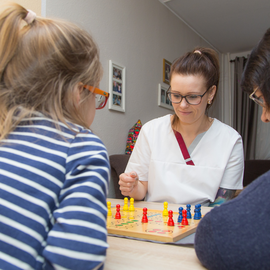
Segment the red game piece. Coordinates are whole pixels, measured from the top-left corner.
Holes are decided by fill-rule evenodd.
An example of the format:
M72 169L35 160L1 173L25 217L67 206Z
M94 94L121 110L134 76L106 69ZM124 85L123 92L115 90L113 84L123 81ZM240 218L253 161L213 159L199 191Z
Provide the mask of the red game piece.
M121 219L120 209L120 205L118 203L116 206L116 210L115 219Z
M169 218L168 219L167 225L170 226L174 226L173 215L173 211L171 210L169 210L168 213Z
M143 212L142 223L148 223L147 212L147 208L143 208Z
M184 209L182 212L182 216L183 216L181 224L184 225L189 225L187 217L187 211Z

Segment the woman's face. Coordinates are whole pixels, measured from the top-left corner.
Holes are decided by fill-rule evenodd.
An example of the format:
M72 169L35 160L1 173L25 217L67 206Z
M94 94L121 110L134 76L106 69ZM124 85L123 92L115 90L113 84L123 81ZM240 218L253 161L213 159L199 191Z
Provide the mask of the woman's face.
M200 104L196 105L191 105L183 98L181 102L177 104L176 103L172 103L175 112L179 119L182 124L190 124L197 123L203 120L204 118L207 105L207 102L213 100L216 90L216 86L212 86L206 93L202 98ZM183 96L190 95L203 95L207 89L206 88L205 78L201 75L192 75L172 74L171 83L171 92L179 94Z

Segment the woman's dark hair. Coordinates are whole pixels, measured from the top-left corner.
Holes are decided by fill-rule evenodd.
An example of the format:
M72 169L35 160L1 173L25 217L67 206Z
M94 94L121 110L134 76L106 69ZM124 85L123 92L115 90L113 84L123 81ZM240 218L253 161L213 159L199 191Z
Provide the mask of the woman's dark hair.
M241 81L241 86L242 90L248 93L252 93L257 86L262 93L265 101L268 107L270 107L270 27L266 32L263 37L259 42L256 47L253 48L245 66L242 76Z

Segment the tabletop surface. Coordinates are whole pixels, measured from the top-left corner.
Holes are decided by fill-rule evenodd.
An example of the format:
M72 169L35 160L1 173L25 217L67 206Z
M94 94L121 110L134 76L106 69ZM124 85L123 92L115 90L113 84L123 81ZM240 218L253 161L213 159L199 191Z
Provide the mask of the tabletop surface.
M205 269L200 263L192 246L182 246L171 244L163 244L140 240L128 239L123 237L108 236L108 241L109 247L107 251L107 255L104 270L111 270L118 269L116 270L150 269L160 270L169 267L169 269ZM136 202L135 200L134 206L141 208L145 207L152 209L163 210L163 203L155 203L142 201ZM123 206L125 201L118 199L108 199L113 205L119 204ZM169 204L167 208L177 212L180 206L185 207L184 205ZM212 208L202 207L201 211L203 215Z

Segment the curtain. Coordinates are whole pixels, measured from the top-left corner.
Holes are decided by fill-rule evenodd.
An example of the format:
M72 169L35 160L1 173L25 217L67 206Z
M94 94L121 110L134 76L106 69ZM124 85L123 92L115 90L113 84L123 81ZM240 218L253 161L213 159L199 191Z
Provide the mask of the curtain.
M234 61L234 92L233 90L234 95L233 114L233 128L235 128L242 137L243 141L244 149L244 154L245 160L255 159L256 141L257 122L258 116L258 106L249 98L248 94L242 91L240 85L241 77L246 61L246 57L237 57Z

